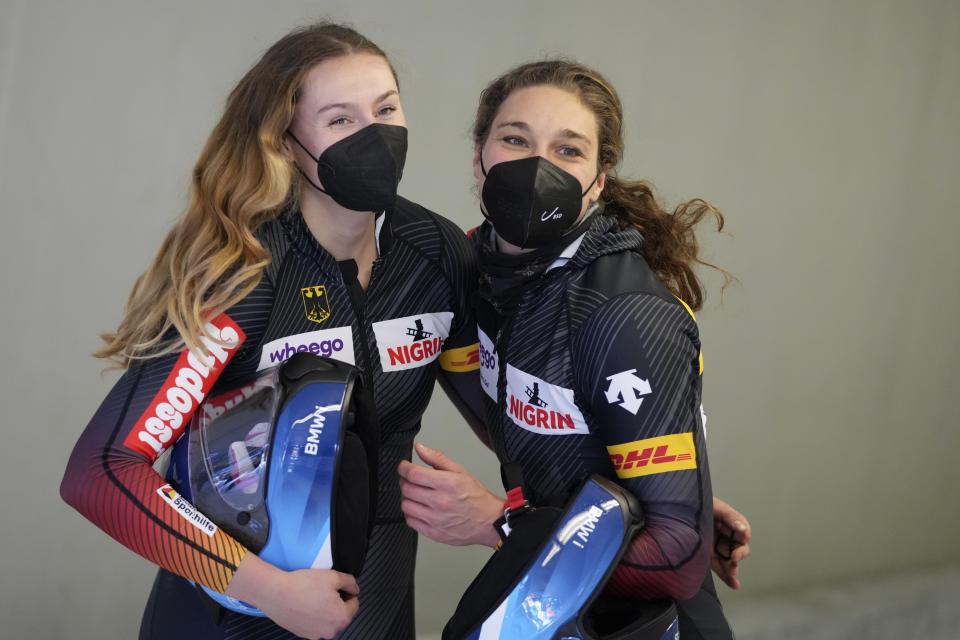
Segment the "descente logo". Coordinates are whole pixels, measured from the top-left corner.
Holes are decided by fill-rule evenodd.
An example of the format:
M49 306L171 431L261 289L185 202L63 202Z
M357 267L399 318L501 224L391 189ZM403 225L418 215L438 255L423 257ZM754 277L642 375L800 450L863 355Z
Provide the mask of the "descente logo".
M217 526L197 510L190 502L185 499L175 490L168 484L161 486L156 493L183 518L207 536L212 537L217 531Z
M144 455L153 461L180 436L184 427L213 385L220 372L246 338L242 330L225 313L205 325L205 336L200 340L205 351L196 353L187 349L182 352L164 383L153 400L135 424L124 441L125 446Z

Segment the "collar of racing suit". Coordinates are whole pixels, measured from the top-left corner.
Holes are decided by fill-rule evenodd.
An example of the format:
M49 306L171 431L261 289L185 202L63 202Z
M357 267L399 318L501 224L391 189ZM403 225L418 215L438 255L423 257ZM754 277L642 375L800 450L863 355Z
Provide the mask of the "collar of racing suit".
M331 277L340 278L341 269L336 260L317 240L312 234L303 217L301 210L296 205L286 209L280 216L280 222L288 233L293 241L315 259L317 265ZM392 226L392 210L387 210L376 214L375 229L375 235L378 257L382 257L389 253L393 245L394 234Z
M486 301L500 314L506 316L513 315L526 293L535 289L545 273L557 269L581 270L602 256L629 250L639 251L643 241L640 231L632 227L620 231L617 219L600 211L595 212L584 224L584 230L574 239L561 247L540 250L519 256L508 256L496 250L496 240L492 225L486 220L474 235L479 255L480 281L479 296Z

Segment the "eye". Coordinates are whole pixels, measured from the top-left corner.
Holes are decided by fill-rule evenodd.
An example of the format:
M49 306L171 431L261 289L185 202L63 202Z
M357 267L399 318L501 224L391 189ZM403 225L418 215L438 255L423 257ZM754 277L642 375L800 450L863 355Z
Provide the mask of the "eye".
M341 126L349 123L349 119L345 116L338 116L330 121L328 126Z
M526 146L526 141L522 138L518 136L508 135L500 139L508 145L513 146Z
M558 149L558 153L563 156L571 158L584 157L584 154L580 150L575 147L569 146L563 146Z
M386 105L377 111L377 117L386 117L392 114L398 110L397 106L390 105Z

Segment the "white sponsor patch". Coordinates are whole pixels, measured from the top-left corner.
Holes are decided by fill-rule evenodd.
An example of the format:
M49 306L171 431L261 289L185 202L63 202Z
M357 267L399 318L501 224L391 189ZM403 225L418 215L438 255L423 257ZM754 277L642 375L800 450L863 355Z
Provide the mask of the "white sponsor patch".
M165 484L157 490L157 494L168 504L175 509L178 514L207 536L212 537L217 531L217 526L202 514L188 501L184 498L174 489L169 484Z
M617 405L636 416L643 402L644 397L652 393L651 387L648 380L642 379L636 375L638 369L631 369L606 377L610 384L604 393L608 403Z
M508 416L520 427L532 432L545 435L589 434L589 429L581 412L575 403L573 390L550 384L507 364L506 371L506 408Z
M493 342L487 334L478 327L481 385L484 391L492 400L497 401L497 386L499 371L499 362Z
M355 365L355 360L352 330L350 326L345 326L298 334L277 339L263 346L258 371L277 365L288 359L298 352L307 352Z
M383 372L392 372L406 370L425 366L439 357L444 342L449 335L453 316L453 312L436 312L372 323L376 339Z

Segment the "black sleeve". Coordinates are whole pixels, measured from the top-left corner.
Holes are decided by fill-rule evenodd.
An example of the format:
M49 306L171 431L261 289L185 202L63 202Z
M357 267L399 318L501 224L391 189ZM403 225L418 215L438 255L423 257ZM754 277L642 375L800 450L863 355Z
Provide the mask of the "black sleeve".
M621 484L639 499L645 511L645 525L631 545L610 585L619 594L647 598L669 597L681 601L697 592L709 562L712 502L700 410L701 380L700 342L693 314L681 302L646 293L628 293L609 299L592 314L573 338L578 390L595 418L594 434L605 443Z
M474 296L478 281L477 257L475 247L462 231L451 222L441 219L441 228L444 245L441 266L451 285L453 300L454 316L450 337L445 341L440 360L441 371L439 380L442 388L481 441L489 447L490 443L483 418L483 396L480 384L479 369L479 348L474 310Z

